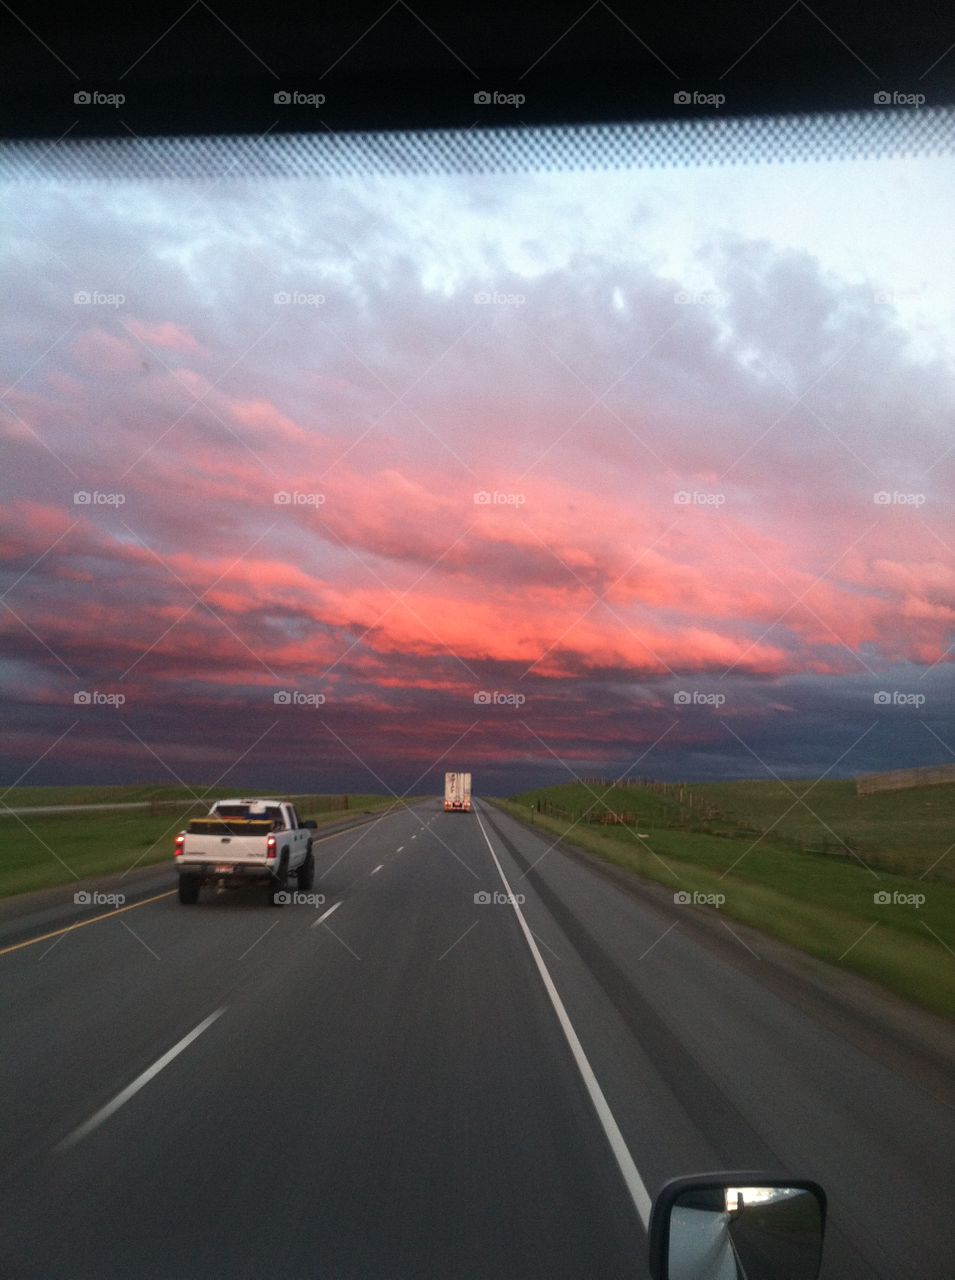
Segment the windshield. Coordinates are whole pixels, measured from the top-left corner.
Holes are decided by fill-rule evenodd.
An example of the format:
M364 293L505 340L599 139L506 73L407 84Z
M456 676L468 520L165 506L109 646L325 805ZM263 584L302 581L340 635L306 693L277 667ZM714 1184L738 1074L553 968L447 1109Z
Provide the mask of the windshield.
M814 1280L821 1218L812 1195L772 1198L760 1169L821 1182L830 1197L823 1280L950 1278L955 986L955 747L951 711L955 591L951 407L955 400L955 187L949 110L896 102L818 117L688 119L684 122L371 134L63 142L1 146L0 571L5 789L0 788L0 1166L0 1274L13 1280L204 1280L208 1277L356 1280L645 1278L652 1200L672 1177L725 1168L725 1186L676 1207L673 1261L696 1280L735 1275L739 1258L784 1280ZM292 825L262 796L294 800Z

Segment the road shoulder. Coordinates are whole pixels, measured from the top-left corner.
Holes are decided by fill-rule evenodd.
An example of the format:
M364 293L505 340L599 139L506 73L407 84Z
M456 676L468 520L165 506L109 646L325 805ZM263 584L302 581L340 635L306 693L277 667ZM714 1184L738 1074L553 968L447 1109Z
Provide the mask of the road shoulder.
M955 1028L943 1018L908 1003L851 972L837 968L749 926L734 921L732 931L724 927L714 909L674 907L672 890L603 860L567 839L560 839L552 847L657 911L668 924L679 919L683 931L822 1025L849 1041L853 1046L922 1088L943 1104L955 1110ZM489 798L494 824L511 821L516 827L551 842L550 834L498 807Z

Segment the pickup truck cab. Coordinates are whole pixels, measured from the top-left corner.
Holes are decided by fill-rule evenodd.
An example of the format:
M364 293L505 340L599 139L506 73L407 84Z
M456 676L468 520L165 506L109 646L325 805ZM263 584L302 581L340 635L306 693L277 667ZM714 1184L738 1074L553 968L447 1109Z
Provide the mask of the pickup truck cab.
M286 901L290 877L295 876L300 891L310 891L314 880L313 835L316 824L312 821L302 822L294 805L287 801L267 798L240 798L216 801L207 817L192 819L188 829L177 834L174 853L179 879L179 901L185 904L195 904L203 885L213 883L234 883L257 878L266 884L273 906Z

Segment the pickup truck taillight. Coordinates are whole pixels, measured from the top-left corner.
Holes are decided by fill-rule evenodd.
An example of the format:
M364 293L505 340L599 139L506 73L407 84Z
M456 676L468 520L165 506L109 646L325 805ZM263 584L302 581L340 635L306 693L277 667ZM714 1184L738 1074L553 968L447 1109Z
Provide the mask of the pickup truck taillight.
M270 834L267 838L266 845L266 855L267 859L274 859L277 855L277 842L275 836Z
M181 833L175 838L174 856L182 856L185 840L185 833Z

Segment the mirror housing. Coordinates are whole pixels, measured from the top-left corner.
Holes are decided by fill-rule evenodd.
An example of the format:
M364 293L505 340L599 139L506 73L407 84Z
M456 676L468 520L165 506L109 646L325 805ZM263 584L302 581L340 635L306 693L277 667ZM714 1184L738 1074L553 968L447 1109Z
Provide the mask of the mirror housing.
M317 829L317 821L309 819L302 822L302 827L304 828L313 830Z
M652 1280L753 1280L817 1280L821 1263L827 1203L824 1191L816 1182L779 1173L728 1171L678 1178L665 1184L654 1200L649 1227L649 1261Z

